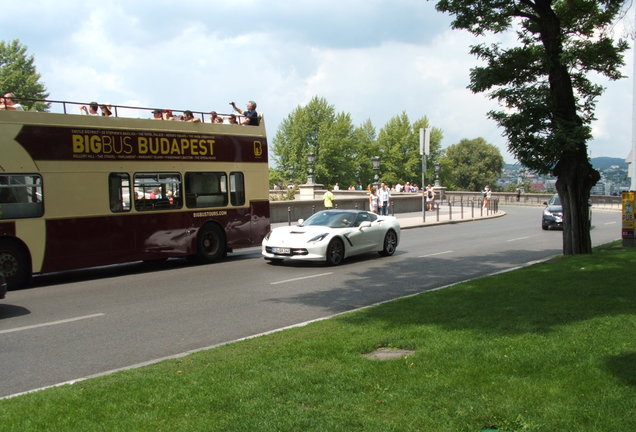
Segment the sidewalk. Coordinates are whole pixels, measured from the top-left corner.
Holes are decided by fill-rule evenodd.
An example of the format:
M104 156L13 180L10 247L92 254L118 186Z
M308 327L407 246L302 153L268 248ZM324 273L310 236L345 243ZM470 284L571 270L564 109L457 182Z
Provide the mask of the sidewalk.
M394 215L398 220L402 230L407 229L427 226L476 221L478 220L494 218L503 216L507 213L501 210L497 212L491 211L482 211L481 208L474 208L472 214L470 206L463 209L463 219L460 207L453 207L450 212L448 206L442 206L439 210L427 211L423 216L422 212L399 213ZM289 222L271 223L271 229L282 226L287 226ZM293 220L290 225L294 225L298 222Z

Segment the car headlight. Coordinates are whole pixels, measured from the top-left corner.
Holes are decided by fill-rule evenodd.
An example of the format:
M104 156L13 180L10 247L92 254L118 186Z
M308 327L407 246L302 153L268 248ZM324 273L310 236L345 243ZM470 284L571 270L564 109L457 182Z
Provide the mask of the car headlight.
M326 237L328 236L328 233L323 233L321 234L316 236L309 240L309 242L317 242L321 241Z
M545 209L543 213L545 217L546 216L553 216L552 212L550 210L546 209Z

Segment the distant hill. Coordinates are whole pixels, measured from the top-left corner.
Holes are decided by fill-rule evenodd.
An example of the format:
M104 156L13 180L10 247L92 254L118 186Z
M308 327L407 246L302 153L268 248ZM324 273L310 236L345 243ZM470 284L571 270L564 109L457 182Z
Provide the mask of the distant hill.
M603 170L608 168L611 166L616 165L623 169L627 169L628 165L624 158L602 157L591 158L591 162L594 168L598 170Z
M623 169L627 169L628 165L624 158L604 157L597 157L591 159L592 166L598 170L603 170L607 169L611 166L616 165ZM517 163L505 163L504 168L512 170L518 169L521 166Z

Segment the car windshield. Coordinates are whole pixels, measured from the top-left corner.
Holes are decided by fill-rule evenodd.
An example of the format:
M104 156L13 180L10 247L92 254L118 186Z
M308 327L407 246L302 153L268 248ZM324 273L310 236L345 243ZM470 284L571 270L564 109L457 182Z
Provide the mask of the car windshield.
M560 198L558 194L556 194L552 196L548 204L551 206L559 206L561 205Z
M352 226L356 218L354 213L350 212L324 211L314 214L302 223L303 226L326 226L332 228L343 228Z

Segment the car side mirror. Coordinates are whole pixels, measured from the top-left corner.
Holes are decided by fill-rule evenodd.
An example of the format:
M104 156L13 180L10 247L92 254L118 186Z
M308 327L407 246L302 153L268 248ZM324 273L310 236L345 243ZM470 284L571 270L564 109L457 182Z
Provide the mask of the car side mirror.
M297 225L302 225L302 224L304 221L304 219L300 218L301 219L298 219L297 223L299 224Z
M543 205L547 206L548 204L548 202L543 202Z
M373 224L369 221L366 221L362 222L359 226L359 228L365 228L373 226L371 225Z

